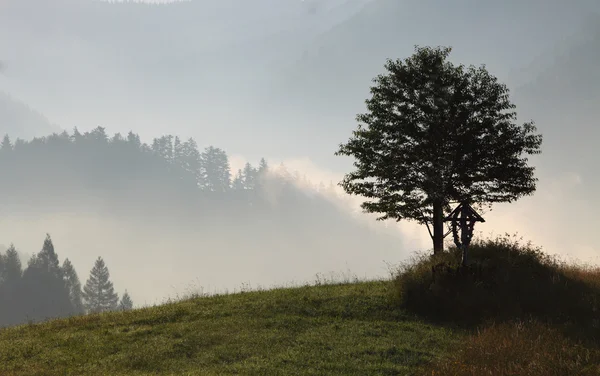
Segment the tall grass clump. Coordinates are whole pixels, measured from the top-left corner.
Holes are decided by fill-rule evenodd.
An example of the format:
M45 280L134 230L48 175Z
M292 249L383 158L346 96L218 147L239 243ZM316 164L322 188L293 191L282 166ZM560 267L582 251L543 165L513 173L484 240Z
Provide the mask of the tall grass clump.
M404 308L433 320L438 320L463 325L478 325L488 322L535 318L550 323L573 325L591 334L599 334L600 272L596 269L585 270L581 267L568 265L544 253L541 249L512 236L505 235L494 239L474 241L469 248L470 264L466 267L461 267L461 252L454 247L437 256L421 255L400 267L394 280L394 292L398 303Z

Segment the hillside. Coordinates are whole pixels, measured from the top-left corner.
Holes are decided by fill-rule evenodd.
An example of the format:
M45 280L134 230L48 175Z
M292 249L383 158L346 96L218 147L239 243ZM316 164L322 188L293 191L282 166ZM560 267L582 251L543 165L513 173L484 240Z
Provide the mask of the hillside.
M470 249L471 265L459 268L462 253L454 247L435 257L423 254L400 266L392 279L363 282L346 274L343 278L317 276L316 284L268 290L251 290L245 285L238 293L215 295L190 294L191 298L153 307L68 318L39 324L0 329L0 375L136 375L146 374L225 375L233 374L256 375L456 375L596 376L600 370L599 324L597 316L600 294L600 268L562 263L529 244L507 236L475 242Z
M0 90L0 136L4 136L5 134L9 134L15 138L21 138L26 139L50 133L60 129L56 126L51 124L47 118L38 112L32 109L24 103L5 93Z
M588 0L580 0L571 2L530 0L524 1L505 1L493 4L479 1L461 0L450 3L444 1L374 0L355 15L315 38L301 59L289 69L283 90L288 103L296 103L323 111L344 113L349 108L362 108L362 102L367 94L371 78L381 72L386 58L399 58L411 54L414 45L448 45L454 48L453 57L461 62L478 65L484 63L504 81L512 72L529 64L531 60L578 30L585 16L593 10L600 11L597 4Z
M445 328L427 324L391 307L388 301L388 282L369 282L354 284L330 285L245 293L194 299L162 306L125 312L81 317L35 325L0 330L0 375L139 375L146 374L213 375L245 374L250 375L272 374L285 375L370 375L375 374L408 375L448 350L462 336Z

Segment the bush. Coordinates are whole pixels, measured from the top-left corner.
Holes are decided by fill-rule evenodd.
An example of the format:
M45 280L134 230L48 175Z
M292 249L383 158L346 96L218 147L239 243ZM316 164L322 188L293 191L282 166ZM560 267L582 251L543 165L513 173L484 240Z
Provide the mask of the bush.
M600 299L600 273L598 269L586 270L580 267L566 265L547 255L529 243L523 244L513 237L505 236L472 243L469 251L470 263L466 268L460 267L461 253L454 247L440 255L434 256L422 255L401 267L395 279L395 291L399 304L408 310L434 320L448 321L463 325L478 325L488 321L507 320L518 318L527 319L534 317L545 321L566 324L570 323L580 327L585 326L586 330L593 329L598 333L598 311Z

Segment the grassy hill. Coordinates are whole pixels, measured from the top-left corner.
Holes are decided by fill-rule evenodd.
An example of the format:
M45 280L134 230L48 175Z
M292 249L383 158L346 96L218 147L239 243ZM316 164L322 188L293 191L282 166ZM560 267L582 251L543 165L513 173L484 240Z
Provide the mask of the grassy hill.
M101 375L144 375L148 374L223 375L231 374L332 375L408 374L446 351L461 337L445 327L431 325L393 307L389 299L390 282L368 282L354 284L328 285L236 294L194 299L162 306L125 312L86 316L40 324L0 330L0 375Z
M439 258L421 257L403 266L393 280L320 285L194 298L161 306L130 311L78 317L0 330L0 375L142 375L435 375L600 375L600 318L600 270L562 264L529 245L523 246L505 239L474 244L471 256L475 266L469 269L455 269L461 254L452 249ZM431 266L441 265L433 275Z

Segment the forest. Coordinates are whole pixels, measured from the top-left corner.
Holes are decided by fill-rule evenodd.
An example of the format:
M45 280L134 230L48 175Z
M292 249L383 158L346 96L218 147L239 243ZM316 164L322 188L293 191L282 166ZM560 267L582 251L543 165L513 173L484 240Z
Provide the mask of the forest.
M49 233L43 243L41 251L29 259L26 267L23 271L21 257L13 244L4 252L0 252L0 327L30 322L36 322L51 318L65 317L87 313L97 313L118 310L127 310L133 308L133 301L126 290L120 299L113 286L108 269L101 257L97 259L88 279L82 289L78 275L73 265L68 258L60 263Z
M0 145L0 166L5 184L0 185L0 200L8 219L45 217L58 222L62 213L71 213L76 219L85 215L116 219L146 229L139 232L145 236L158 232L163 238L194 234L184 250L179 243L166 250L175 261L172 268L181 268L183 263L195 263L198 257L210 258L217 254L224 254L235 259L254 258L258 264L264 256L279 265L293 254L304 259L307 265L317 265L340 245L350 254L371 245L371 249L397 247L398 236L384 228L370 228L349 214L348 205L332 184L314 184L297 172L291 172L282 164L272 168L263 157L256 167L250 163L232 172L226 152L218 147L208 146L201 150L194 139L182 140L172 134L153 139L150 144L143 143L136 133L109 136L101 126L88 132L57 133L27 141L5 135ZM120 303L112 289L105 298L87 300L74 267L68 257L60 263L49 234L41 250L28 260L20 253L19 244L8 246L2 257L0 276L2 282L0 324L4 325L91 312L117 309ZM152 264L152 257L144 246L134 249L113 239L119 248L94 251L103 257L119 251L118 266L136 268L121 252L130 253L130 259L144 256L146 265ZM97 283L110 284L106 265L95 265ZM146 277L142 271L128 272L127 286ZM99 228L90 232L107 239L115 236ZM70 252L89 253L70 244ZM94 308L98 299L108 301ZM224 238L229 230L238 235ZM264 260L262 268L268 268L269 263ZM130 297L125 293L125 308ZM193 275L203 276L197 271Z

